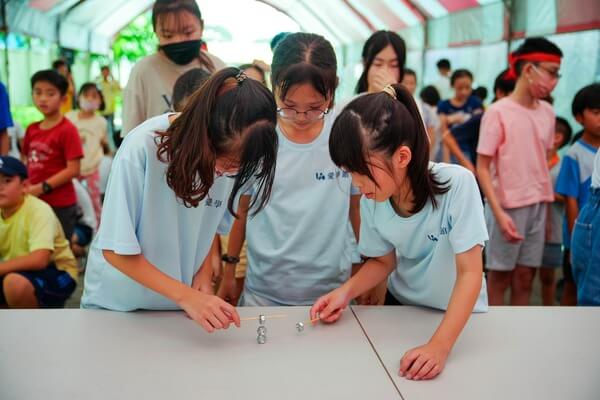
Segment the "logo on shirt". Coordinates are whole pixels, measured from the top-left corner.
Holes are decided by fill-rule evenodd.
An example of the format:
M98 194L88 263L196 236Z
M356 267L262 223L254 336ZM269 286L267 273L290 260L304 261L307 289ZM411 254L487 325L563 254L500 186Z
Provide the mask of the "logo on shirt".
M210 207L219 208L223 205L223 201L221 200L213 199L209 196L207 195L205 202L205 207Z
M450 230L448 227L441 227L440 230L440 232L438 236L436 236L432 234L428 234L427 236L429 240L434 242L438 242L439 239L438 239L440 235L445 235L449 234Z
M315 177L317 181L321 181L332 180L342 178L347 178L349 177L349 173L340 169L336 169L335 171L318 171L315 173Z

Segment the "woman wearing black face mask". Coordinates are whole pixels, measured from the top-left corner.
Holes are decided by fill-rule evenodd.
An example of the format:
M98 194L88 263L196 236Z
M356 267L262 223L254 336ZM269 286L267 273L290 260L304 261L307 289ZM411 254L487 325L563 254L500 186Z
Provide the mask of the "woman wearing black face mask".
M126 134L135 127L147 119L172 110L172 93L175 82L182 74L193 68L202 68L211 73L224 68L225 64L218 58L210 54L202 49L203 43L201 39L204 25L199 8L195 0L159 0L154 3L152 14L153 27L159 41L159 45L157 53L148 56L138 62L132 70L127 86L124 92L122 135Z

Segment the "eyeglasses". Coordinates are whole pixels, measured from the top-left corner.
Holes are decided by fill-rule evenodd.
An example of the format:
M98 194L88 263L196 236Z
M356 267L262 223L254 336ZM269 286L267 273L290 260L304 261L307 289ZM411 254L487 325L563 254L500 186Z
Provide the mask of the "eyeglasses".
M297 118L301 114L305 115L306 120L313 122L324 118L324 117L329 111L328 107L324 111L319 109L311 109L302 112L297 110L293 108L277 108L277 112L279 116L283 118L292 120Z
M551 76L554 79L560 79L562 75L557 71L559 70L551 70L539 64L533 64L533 67L537 70L538 68L541 69Z

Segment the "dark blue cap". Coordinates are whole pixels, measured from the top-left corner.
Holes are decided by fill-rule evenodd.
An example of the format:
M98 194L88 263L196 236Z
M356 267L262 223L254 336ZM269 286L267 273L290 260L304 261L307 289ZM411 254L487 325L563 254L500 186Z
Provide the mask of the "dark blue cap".
M28 175L26 166L19 160L13 157L7 156L0 156L0 173L7 176L19 176L24 179L27 179Z

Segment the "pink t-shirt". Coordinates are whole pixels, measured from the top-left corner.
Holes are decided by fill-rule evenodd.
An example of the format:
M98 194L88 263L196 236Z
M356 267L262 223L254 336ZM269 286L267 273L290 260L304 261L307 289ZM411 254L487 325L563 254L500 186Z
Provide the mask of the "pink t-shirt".
M552 185L547 162L547 150L552 149L555 124L555 115L551 105L544 101L540 101L535 109L526 108L509 97L506 97L491 105L484 114L481 125L477 153L493 157L492 167L492 174L496 194L500 203L503 208L513 208L522 207L542 202L552 202L554 198Z

